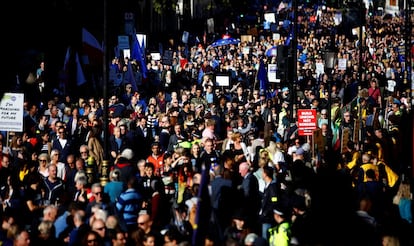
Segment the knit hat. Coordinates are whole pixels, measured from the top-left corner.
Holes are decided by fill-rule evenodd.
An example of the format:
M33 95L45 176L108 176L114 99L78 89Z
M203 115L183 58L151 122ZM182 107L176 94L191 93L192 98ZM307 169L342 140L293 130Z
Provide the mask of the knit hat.
M126 148L128 149L124 149L121 154L121 157L126 158L124 159L130 160L134 157L134 153L132 149Z

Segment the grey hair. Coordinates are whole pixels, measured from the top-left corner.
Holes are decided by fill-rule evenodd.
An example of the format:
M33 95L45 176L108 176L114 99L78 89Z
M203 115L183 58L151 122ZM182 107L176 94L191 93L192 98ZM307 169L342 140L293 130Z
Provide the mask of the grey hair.
M43 215L47 215L49 213L53 210L57 210L56 211L59 209L54 205L49 205L43 209Z
M95 182L97 183L92 184L91 189L93 190L95 188L103 188L101 184L99 182Z
M87 178L87 176L85 175L80 175L75 178L75 182L78 183L82 184L84 186L88 183Z

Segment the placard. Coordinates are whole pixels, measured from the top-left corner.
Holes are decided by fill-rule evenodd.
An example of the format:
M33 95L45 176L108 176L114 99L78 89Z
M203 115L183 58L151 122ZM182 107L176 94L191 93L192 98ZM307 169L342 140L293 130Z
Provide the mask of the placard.
M124 49L123 51L122 49L123 55L123 57L126 58L132 58L130 57L131 53L130 55L130 49Z
M324 73L325 71L324 72L325 67L324 69L324 64L321 62L316 62L315 65L316 69L315 70L318 77L319 75Z
M118 45L119 49L124 50L122 49L127 49L131 48L129 46L129 37L125 35L119 35L118 38Z
M241 42L245 42L250 43L254 40L252 40L252 35L241 35L240 38Z
M0 106L0 131L6 131L23 132L23 113L24 93L5 93L1 101Z
M357 27L352 29L352 34L357 36L359 39L360 31L360 27ZM362 39L365 40L366 35L366 31L365 26L363 26L362 31Z
M216 75L215 78L217 87L218 86L223 86L221 87L230 86L230 79L228 75Z
M275 23L276 22L275 13L264 13L264 18L267 22L271 23Z
M157 61L161 60L161 56L160 53L156 52L154 53L150 53L151 57L151 59Z
M171 50L165 50L162 58L162 61L164 65L172 65L173 55L173 51Z
M188 31L184 31L182 37L182 42L185 44L189 43L188 42L189 36L189 32Z
M141 48L146 48L147 41L146 38L147 40L147 35L145 34L136 34L137 39L139 44Z
M214 33L214 18L210 18L208 19L207 20L207 31L210 35L210 33Z
M268 74L267 72L268 77L268 81L274 83L280 83L280 79L277 78L277 65L275 64L268 64Z
M342 58L340 59L338 59L338 69L341 70L345 71L346 70L347 60L348 59Z
M298 126L299 130L298 132L300 136L308 136L312 135L313 131L313 130L317 129L317 119L316 110L314 109L298 109Z
M280 40L280 36L281 38L280 33L273 33L272 38L274 40Z

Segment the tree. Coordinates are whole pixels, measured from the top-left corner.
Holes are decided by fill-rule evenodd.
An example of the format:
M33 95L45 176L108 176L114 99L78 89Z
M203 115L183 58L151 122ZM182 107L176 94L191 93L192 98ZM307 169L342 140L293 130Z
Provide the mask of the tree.
M156 13L161 14L168 13L175 10L176 9L178 0L153 0L153 8Z

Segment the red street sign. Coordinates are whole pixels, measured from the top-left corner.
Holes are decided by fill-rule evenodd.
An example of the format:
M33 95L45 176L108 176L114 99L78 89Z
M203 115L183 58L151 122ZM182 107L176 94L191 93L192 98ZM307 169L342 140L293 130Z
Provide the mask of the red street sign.
M302 136L312 135L312 131L316 129L317 129L317 114L315 109L298 109L297 116L298 114L298 121L299 135Z

